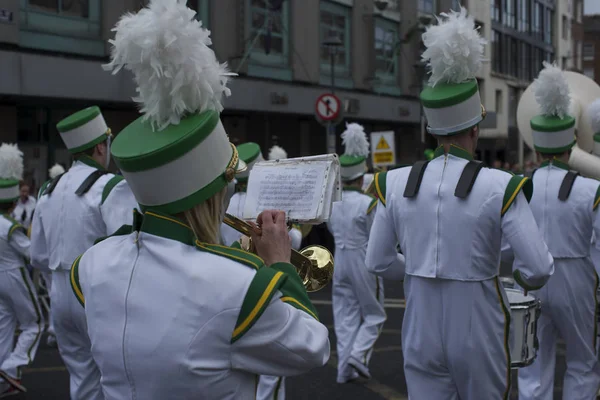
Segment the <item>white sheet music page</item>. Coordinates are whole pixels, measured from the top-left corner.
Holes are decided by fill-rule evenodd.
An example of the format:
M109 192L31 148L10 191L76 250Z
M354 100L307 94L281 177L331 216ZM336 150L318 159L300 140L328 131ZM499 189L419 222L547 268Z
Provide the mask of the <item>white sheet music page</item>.
M337 192L341 193L341 188L337 188L339 172L339 161L335 155L318 156L272 161L263 161L254 165L249 177L245 206L243 215L243 219L255 219L264 210L273 209L285 211L289 220L312 224L320 223L328 220L331 209L331 203L336 196Z

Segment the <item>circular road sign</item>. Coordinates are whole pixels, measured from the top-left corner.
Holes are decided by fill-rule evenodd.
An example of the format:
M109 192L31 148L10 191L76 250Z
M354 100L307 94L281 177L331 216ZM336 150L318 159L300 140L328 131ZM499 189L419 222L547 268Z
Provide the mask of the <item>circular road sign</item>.
M317 100L315 108L317 118L323 121L331 121L335 120L339 117L341 109L341 103L339 98L333 94L327 93L320 96Z

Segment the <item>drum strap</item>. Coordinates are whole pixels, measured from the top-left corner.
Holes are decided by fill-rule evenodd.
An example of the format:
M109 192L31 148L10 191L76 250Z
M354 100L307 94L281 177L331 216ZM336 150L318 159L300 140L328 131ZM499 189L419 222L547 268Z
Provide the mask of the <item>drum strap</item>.
M96 170L87 177L76 191L75 194L78 196L82 196L90 190L90 189L99 178L108 173L107 171Z
M456 197L464 199L468 196L480 171L484 166L483 162L473 160L468 162L464 168L457 185L454 194Z
M560 187L558 197L562 201L566 201L568 198L572 189L574 182L579 173L574 171L569 171L565 176Z
M45 195L49 195L53 192L57 185L60 180L64 174L64 173L55 177L48 185L43 194Z
M412 166L405 189L403 196L407 198L411 198L415 197L419 190L425 170L429 161L418 161Z

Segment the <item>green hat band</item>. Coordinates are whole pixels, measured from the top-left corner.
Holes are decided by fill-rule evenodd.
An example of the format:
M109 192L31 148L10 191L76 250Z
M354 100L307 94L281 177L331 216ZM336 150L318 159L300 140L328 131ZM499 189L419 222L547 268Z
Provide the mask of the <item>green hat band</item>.
M19 196L19 181L13 180L0 179L0 203L6 203L15 201Z
M205 201L222 189L233 179L239 160L237 149L230 142L217 113L212 112L190 117L187 121L182 120L179 125L170 127L173 131L150 132L144 130L150 126L137 119L118 135L113 146L112 153L115 160L140 205L145 208L151 208L170 214L179 213ZM171 142L162 144L154 150L143 156L124 158L118 156L133 150L130 146L140 137L147 136L148 142L168 140L174 137L180 134L188 141L180 140L179 144ZM180 153L185 146L187 151L174 158L168 156Z
M111 133L98 107L91 107L80 111L68 117L57 124L57 128L69 152L74 153L78 153L88 149L106 140Z
M535 150L544 153L562 153L572 148L576 141L574 127L559 131L549 132L532 129L533 141Z
M363 160L360 163L348 166L341 165L340 174L341 172L341 177L343 181L351 181L359 178L364 175L367 171L367 166L366 161L363 156Z
M476 125L483 120L484 115L480 97L479 91L475 90L471 96L460 102L443 107L429 108L424 100L423 103L423 108L428 124L427 129L430 134L442 136L449 136L463 131ZM436 91L433 87L430 91Z

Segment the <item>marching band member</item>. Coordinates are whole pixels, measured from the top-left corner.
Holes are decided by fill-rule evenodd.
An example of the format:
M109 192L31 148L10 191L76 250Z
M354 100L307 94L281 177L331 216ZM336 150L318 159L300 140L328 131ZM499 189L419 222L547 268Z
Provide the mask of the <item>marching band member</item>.
M362 193L363 177L367 169L366 158L369 153L369 146L363 126L350 122L342 136L345 152L340 158L341 176L344 186L342 201L334 203L328 227L334 238L336 267L334 272L332 293L334 320L338 357L337 383L345 383L356 379L360 376L367 379L371 377L368 366L374 345L386 319L384 304L383 279L367 271L364 261L377 199Z
M94 355L102 374L102 386L107 399L255 399L257 375L295 375L323 365L329 357L328 330L317 320L315 310L290 260L290 243L283 211L265 211L257 218L262 232L252 237L260 258L242 250L218 245L222 219L234 189L234 174L244 166L219 119L222 96L229 95L227 67L218 63L210 47L210 34L182 0L156 0L136 14L126 14L117 24L111 63L106 67L118 70L124 67L134 72L144 116L127 126L114 141L112 153L116 163L131 186L143 212L135 215L133 225L102 241L79 257L71 270L74 293L84 306Z
M539 347L535 363L519 370L519 399L552 400L554 393L553 389L556 357L556 343L559 335L566 343L566 368L563 386L563 398L571 400L593 399L600 384L600 374L596 352L597 300L598 279L590 254L591 233L600 234L600 219L596 211L600 198L600 189L598 181L579 176L574 172L569 172L568 162L571 149L575 144L575 118L569 115L570 102L569 87L562 71L555 65L544 62L544 68L534 83L534 92L542 114L530 119L535 150L544 161L533 176L534 190L530 205L537 224L555 261L555 272L543 289L516 281L526 290L536 290L530 293L541 300L542 310L537 325ZM516 259L513 269L520 270L525 260Z
M380 273L395 270L401 275L403 266L396 254L397 242L405 257L405 285L406 307L402 329L402 347L408 394L412 399L508 399L510 394L511 360L509 343L510 321L510 306L498 278L502 234L507 238L517 258L524 262L514 275L527 286L541 287L553 273L553 260L538 230L526 197L531 193L531 180L484 167L473 159L478 137L478 126L485 116L475 75L481 65L485 41L474 27L473 17L462 7L460 12L443 13L438 25L430 26L422 37L427 50L422 55L432 70L428 85L420 95L428 122L428 132L436 137L439 145L431 161L420 161L411 168L402 168L379 174L375 178L379 201L368 247L366 263L369 270Z
M32 218L36 205L36 199L30 195L30 186L23 182L20 186L20 195L13 210L11 214L12 218L19 222L27 230L31 225Z
M594 141L593 154L600 158L600 99L597 99L588 106L587 112L587 116L590 121L591 128L594 133L593 137ZM594 231L592 234L592 243L590 253L597 273L600 277L600 241L597 241Z
M111 174L106 171L110 161L110 145L111 133L98 107L90 107L75 113L58 123L57 128L68 150L76 159L69 171L54 178L47 186L38 203L31 234L31 265L43 271L49 269L52 273L50 293L53 323L59 351L70 375L70 392L72 400L84 400L103 399L100 383L100 373L92 357L84 312L72 295L69 270L76 257L92 246L96 239L111 234L124 224L132 221L133 215L132 211L137 204L129 187L122 177Z
M30 364L35 357L44 325L43 316L40 309L33 284L25 265L29 252L30 242L22 225L8 216L19 196L19 182L22 178L23 168L23 154L16 145L2 144L0 148L0 210L3 214L0 218L0 398L27 391L21 383L21 368ZM14 340L17 325L20 331L16 344Z
M37 195L38 200L43 194L45 190L48 185L52 180L65 173L65 170L63 166L57 163L51 167L48 171L49 175L49 179L43 183L38 192L38 197Z

